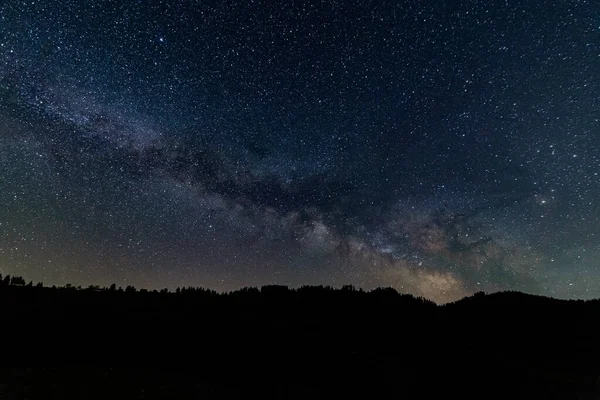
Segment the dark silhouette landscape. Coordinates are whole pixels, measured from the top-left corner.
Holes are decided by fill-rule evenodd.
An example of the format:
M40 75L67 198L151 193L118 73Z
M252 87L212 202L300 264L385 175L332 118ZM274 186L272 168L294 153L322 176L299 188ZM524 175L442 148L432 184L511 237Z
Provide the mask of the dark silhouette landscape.
M266 399L553 399L600 400L600 53L600 0L425 1L261 0L0 0L0 362L0 400Z
M180 288L175 291L137 290L133 287L51 287L25 282L24 278L7 276L0 280L3 335L2 359L5 365L46 367L42 368L4 368L0 375L1 399L44 398L70 399L223 398L249 397L264 398L517 398L596 399L600 390L600 352L597 342L597 318L600 313L600 300L568 301L514 292L480 293L443 306L384 287L368 292L347 285L341 288L307 286L293 289L282 286L243 289L223 294L200 288Z

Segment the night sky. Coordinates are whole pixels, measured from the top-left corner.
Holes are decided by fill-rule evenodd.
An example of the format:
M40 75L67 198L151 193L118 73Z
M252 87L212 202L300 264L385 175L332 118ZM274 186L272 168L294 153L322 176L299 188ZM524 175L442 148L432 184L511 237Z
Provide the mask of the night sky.
M265 284L355 286L369 289L383 285L444 303L478 291L515 290L564 298L600 298L600 1L435 1L199 1L5 0L0 6L0 272L51 285L133 285L152 289L201 286L221 291Z

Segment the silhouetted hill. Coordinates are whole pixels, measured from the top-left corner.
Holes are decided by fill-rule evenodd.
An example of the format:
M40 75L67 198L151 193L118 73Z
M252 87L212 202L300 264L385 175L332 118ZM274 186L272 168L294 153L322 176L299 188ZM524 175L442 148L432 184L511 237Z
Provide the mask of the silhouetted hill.
M502 307L519 305L532 306L548 305L552 304L554 306L565 304L573 305L574 304L589 304L598 300L569 300L557 299L545 296L529 294L515 291L504 291L487 294L483 292L478 292L471 296L466 297L446 305L448 307L463 306L473 304L477 306L484 304L487 306L497 305Z
M2 359L7 366L52 366L61 368L40 369L8 368L0 371L0 398L225 398L250 396L276 398L386 397L403 398L557 398L598 399L600 375L596 322L600 309L600 301L566 301L514 292L474 295L444 306L384 288L368 292L349 286L338 288L309 286L293 289L282 286L253 287L222 294L199 288L180 288L173 292L138 290L132 287L51 288L26 283L22 278L8 277L0 279L3 331Z

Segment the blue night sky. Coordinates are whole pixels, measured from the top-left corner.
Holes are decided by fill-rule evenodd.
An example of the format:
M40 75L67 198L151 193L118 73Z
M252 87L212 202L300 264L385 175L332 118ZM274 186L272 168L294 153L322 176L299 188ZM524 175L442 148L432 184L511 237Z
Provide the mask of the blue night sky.
M221 290L268 284L386 286L444 303L478 291L515 290L564 298L600 298L600 3L593 1L283 1L144 1L74 0L6 1L0 5L0 272L50 284L139 286L149 288L200 286Z

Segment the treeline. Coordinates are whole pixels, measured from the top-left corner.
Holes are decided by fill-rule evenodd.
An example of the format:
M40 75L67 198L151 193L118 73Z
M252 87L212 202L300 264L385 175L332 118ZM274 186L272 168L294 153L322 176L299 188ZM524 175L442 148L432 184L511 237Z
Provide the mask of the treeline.
M252 318L267 313L269 318L275 317L270 311L279 311L276 318L329 319L351 318L356 321L378 318L386 324L398 324L397 318L409 317L453 324L468 325L473 323L473 316L479 324L489 323L503 319L507 326L520 321L540 320L544 323L559 318L588 320L594 313L600 313L600 300L563 300L511 291L488 294L479 292L452 303L439 305L425 298L399 293L394 288L379 288L368 291L348 285L337 288L329 286L303 286L295 288L279 285L266 285L259 288L247 287L233 291L221 293L201 287L179 287L174 290L164 289L158 290L138 289L131 285L123 287L113 284L107 287L95 285L84 287L67 284L63 286L46 286L42 283L27 282L22 276L0 275L0 300L4 306L5 317L59 318L68 314L77 314L79 318L94 318L99 313L109 314L113 319L122 316L129 318L183 318L187 312L192 314L201 309L205 318L227 312L230 317Z
M102 287L98 285L90 285L85 287L68 284L61 286L54 285L50 287L46 286L41 282L35 284L31 280L28 284L23 277L0 274L0 287L5 286L47 288L54 290L120 293L134 293L160 295L173 294L177 295L184 294L196 294L202 296L227 297L252 296L259 294L267 296L284 296L297 294L311 296L320 296L335 293L347 295L377 298L390 300L394 298L416 302L432 306L436 303L422 297L417 297L407 294L401 294L391 287L379 288L369 291L350 285L345 285L340 288L335 288L331 286L315 286L305 285L298 288L292 288L282 285L265 285L260 288L252 287L246 287L233 291L220 293L216 291L200 287L177 287L174 291L164 288L160 290L137 289L132 285L128 285L124 288L113 283L108 287Z
M194 316L201 312L203 322L221 320L226 316L228 321L275 320L319 320L327 324L346 318L370 320L374 318L387 319L395 309L402 309L405 316L411 315L415 316L433 312L437 307L435 303L424 298L399 293L391 288L380 288L369 291L358 289L351 285L335 288L328 286L305 286L294 288L278 285L267 285L260 288L248 287L233 291L221 293L200 287L182 287L171 291L167 289L157 290L137 289L130 285L123 288L113 284L108 287L93 285L84 288L71 285L46 287L41 283L26 282L21 276L5 276L0 279L0 301L5 307L4 318L70 319L75 318L82 320L100 318L141 320L179 319L188 323L197 322Z
M128 295L129 300L137 298L144 301L166 301L170 299L200 300L226 303L236 301L252 303L261 302L270 302L276 304L282 301L302 302L308 304L317 302L322 305L326 303L349 304L355 305L363 303L375 306L388 305L406 308L416 307L422 310L444 309L449 314L457 310L464 311L482 307L507 309L512 308L511 312L518 312L525 308L534 307L541 311L550 307L554 310L567 308L572 311L583 308L590 309L600 308L600 299L586 300L564 300L512 291L499 292L490 294L479 292L454 302L439 306L426 298L400 293L391 287L374 289L367 291L349 284L338 288L330 286L311 286L307 285L296 288L291 288L281 285L266 285L259 288L253 287L246 287L233 291L220 293L203 287L177 287L174 291L166 288L159 290L138 289L131 284L124 287L113 284L107 287L92 285L85 287L68 284L61 286L46 286L41 282L26 281L22 276L0 275L0 289L25 296L35 297L41 293L56 299L62 296L73 297L76 292L79 299L86 299L91 293L95 299L109 300L113 296ZM27 289L38 289L32 292Z

